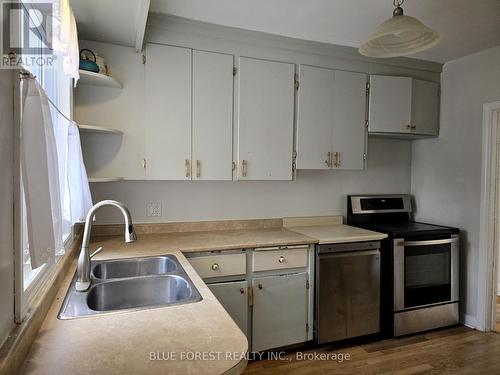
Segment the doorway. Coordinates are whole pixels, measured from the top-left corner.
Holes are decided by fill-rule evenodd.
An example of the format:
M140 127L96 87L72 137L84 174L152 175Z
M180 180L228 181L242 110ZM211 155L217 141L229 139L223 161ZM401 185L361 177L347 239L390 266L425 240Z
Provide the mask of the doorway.
M480 232L479 262L478 267L477 329L484 331L500 331L500 296L497 295L500 291L500 235L500 102L488 103L483 106L483 127L481 195Z

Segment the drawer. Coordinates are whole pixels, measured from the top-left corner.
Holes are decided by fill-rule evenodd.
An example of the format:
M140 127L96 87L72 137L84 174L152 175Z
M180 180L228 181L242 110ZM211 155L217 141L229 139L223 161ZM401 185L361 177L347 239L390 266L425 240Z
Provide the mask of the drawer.
M277 270L281 269L307 267L308 257L308 247L299 247L301 248L294 249L286 248L288 249L270 250L255 250L253 256L253 271L258 272L258 271Z
M203 278L207 278L237 275L242 275L246 273L246 253L238 253L236 254L226 254L191 257L187 259L199 275Z

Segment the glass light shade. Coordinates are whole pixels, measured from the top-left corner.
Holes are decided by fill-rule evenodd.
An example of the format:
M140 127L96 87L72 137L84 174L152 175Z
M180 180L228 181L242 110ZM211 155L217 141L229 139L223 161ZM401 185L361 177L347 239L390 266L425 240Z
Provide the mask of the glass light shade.
M423 51L434 46L440 41L441 37L433 30L426 26L416 18L409 16L401 15L397 15L386 21L379 26L374 33L358 50L364 56L380 58L385 58L409 55Z

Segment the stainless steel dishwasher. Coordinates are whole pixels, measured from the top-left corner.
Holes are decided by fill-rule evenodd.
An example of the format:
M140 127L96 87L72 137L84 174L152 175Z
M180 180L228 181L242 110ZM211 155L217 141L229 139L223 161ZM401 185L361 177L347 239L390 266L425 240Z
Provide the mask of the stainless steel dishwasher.
M380 242L375 240L370 242L362 242L324 245L318 245L316 249L316 264L315 281L316 285L315 310L315 341L319 344L372 334L378 333L380 325Z

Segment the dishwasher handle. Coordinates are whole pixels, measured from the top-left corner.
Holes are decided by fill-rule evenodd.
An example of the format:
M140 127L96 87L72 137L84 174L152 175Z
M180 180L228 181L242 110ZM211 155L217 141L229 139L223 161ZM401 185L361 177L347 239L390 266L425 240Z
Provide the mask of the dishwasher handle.
M320 259L329 258L338 258L349 257L370 256L380 256L380 251L377 249L375 250L354 251L348 252L327 253L319 254Z
M317 246L317 253L320 254L332 253L351 252L374 250L380 249L381 245L380 241L366 241L364 242L345 243L337 244L325 244Z

